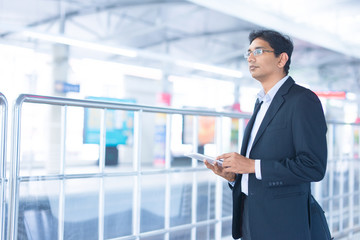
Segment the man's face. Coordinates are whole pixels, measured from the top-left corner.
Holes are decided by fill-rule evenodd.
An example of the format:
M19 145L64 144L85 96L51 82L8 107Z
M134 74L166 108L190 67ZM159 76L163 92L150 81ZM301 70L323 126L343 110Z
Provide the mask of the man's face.
M265 50L261 55L254 56L252 52L247 60L249 66L249 70L253 78L254 78L260 81L263 81L270 77L274 74L280 70L278 64L279 62L279 58L275 56L274 52L267 52L270 51L274 51L274 49L270 47L269 43L259 38L255 38L250 45L248 51L251 52L256 49L260 49Z

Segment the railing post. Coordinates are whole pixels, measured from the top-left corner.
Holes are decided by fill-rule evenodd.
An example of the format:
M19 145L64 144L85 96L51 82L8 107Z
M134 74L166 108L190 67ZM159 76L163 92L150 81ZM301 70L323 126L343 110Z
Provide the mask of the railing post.
M0 150L1 148L0 167L0 180L1 182L0 189L1 187L0 194L0 237L1 239L5 239L5 203L7 186L6 183L7 180L6 175L6 168L7 146L7 135L8 113L8 105L6 97L2 94L0 92L1 116L1 143Z
M106 122L107 110L106 108L102 110L101 118L100 135L100 146L99 167L99 172L103 174L104 172L105 167L106 151ZM99 201L98 205L99 209L98 210L99 214L98 229L98 240L103 240L104 238L104 222L105 200L104 179L102 176L100 179Z
M66 105L62 108L61 121L62 126L61 139L61 148L60 171L60 175L64 175L65 173L66 159L66 150L67 118L67 105ZM59 203L58 214L58 240L63 240L64 236L64 224L65 202L65 179L63 178L60 183Z
M216 221L215 228L215 238L216 240L220 240L221 239L222 231L222 211L223 189L223 179L220 177L216 177L215 190L215 217ZM223 152L223 122L223 118L222 116L217 118L216 125L216 146L217 154L219 154Z
M18 100L14 105L13 116L12 139L11 160L12 160L11 164L11 168L9 182L10 192L9 201L8 224L8 240L17 240L17 227L19 196L19 178L20 152L21 130L21 107L23 102Z
M165 219L164 228L169 230L170 226L170 216L171 196L171 176L169 172L168 171L170 170L171 166L171 135L172 119L172 115L167 113L166 118L166 137L165 144L166 142L165 151L165 167L166 173L165 202L165 208L164 221ZM170 235L168 231L165 234L164 240L168 240L170 239Z
M191 223L194 224L196 223L197 215L197 198L198 182L197 173L193 171L192 188L192 196L191 219ZM192 116L193 118L193 151L197 153L198 147L198 141L199 121L199 117L197 116ZM191 230L191 240L196 240L196 229L194 226ZM192 159L192 167L197 167L198 163L197 159Z
M133 166L133 170L137 173L134 177L134 181L133 202L133 212L132 229L133 235L137 238L135 239L140 239L139 234L140 236L140 225L141 223L140 218L141 210L140 212L141 206L141 141L142 127L141 122L143 119L143 111L141 110L134 113L134 133Z

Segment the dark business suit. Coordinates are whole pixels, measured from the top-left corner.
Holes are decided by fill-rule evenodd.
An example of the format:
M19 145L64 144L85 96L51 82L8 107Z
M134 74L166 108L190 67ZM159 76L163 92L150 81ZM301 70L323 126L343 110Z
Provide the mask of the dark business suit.
M319 181L325 176L327 157L326 132L327 128L321 104L316 95L311 91L296 84L290 76L275 95L266 113L255 138L249 157L250 159L261 159L261 166L262 180L256 179L255 174L249 174L248 204L250 229L252 240L310 240L309 219L310 182ZM242 236L242 225L241 174L238 174L233 190L233 236L236 240ZM245 131L240 155L245 155L251 130L248 126Z

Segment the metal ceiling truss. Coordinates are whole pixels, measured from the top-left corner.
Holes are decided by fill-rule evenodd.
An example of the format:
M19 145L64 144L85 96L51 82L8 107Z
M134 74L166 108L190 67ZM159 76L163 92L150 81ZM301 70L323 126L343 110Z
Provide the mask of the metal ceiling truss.
M43 33L63 35L65 37L99 43L110 46L126 47L137 50L142 53L136 58L129 58L118 55L103 53L104 58L124 62L164 68L165 72L171 74L171 72L185 76L197 74L207 77L219 78L232 81L238 81L234 78L184 67L174 66L177 59L213 65L226 68L247 71L246 62L242 56L248 45L247 35L253 28L273 28L291 35L294 39L295 49L292 60L292 70L297 71L311 67L321 71L337 72L331 76L340 79L342 75L353 76L350 84L341 84L349 90L348 86L353 86L355 81L359 87L359 73L355 71L360 57L360 51L356 52L357 48L344 44L339 37L324 31L317 31L308 26L303 26L292 20L278 14L265 11L255 4L249 4L249 1L226 0L129 0L105 1L101 0L81 1L62 0L54 1L54 6L30 21L22 16L25 22L22 26L12 30L0 32L0 39L7 40L23 41L28 43L29 39L14 36L26 30L38 31ZM331 11L342 11L343 7L359 6L358 1L347 1L336 0L328 2L327 6L322 4L312 10L314 14L327 7ZM246 73L241 81L247 81L250 77ZM348 63L351 67L344 67Z

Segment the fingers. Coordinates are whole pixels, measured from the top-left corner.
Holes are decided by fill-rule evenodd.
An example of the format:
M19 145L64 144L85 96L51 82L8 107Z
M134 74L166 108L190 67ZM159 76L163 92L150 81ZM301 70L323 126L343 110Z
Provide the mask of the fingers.
M224 160L231 157L235 157L235 156L239 155L239 154L235 152L230 152L232 153L227 153L220 155L216 158L217 160L222 159Z
M220 166L216 161L214 165L210 164L208 161L204 160L204 163L208 169L212 170L215 174L220 176L229 181L234 181L235 177L236 177L235 173L230 169L232 168L225 168L222 166Z
M228 158L229 154L230 153L226 153L221 155L220 155L216 157L216 160Z
M223 170L223 168L221 167L216 163L213 165L209 163L209 162L205 160L204 163L208 169L212 170L215 174L222 176Z
M210 169L214 171L214 166L211 164L206 160L205 159L204 163L208 169Z
M229 167L229 161L225 159L224 158L222 164L223 168Z

